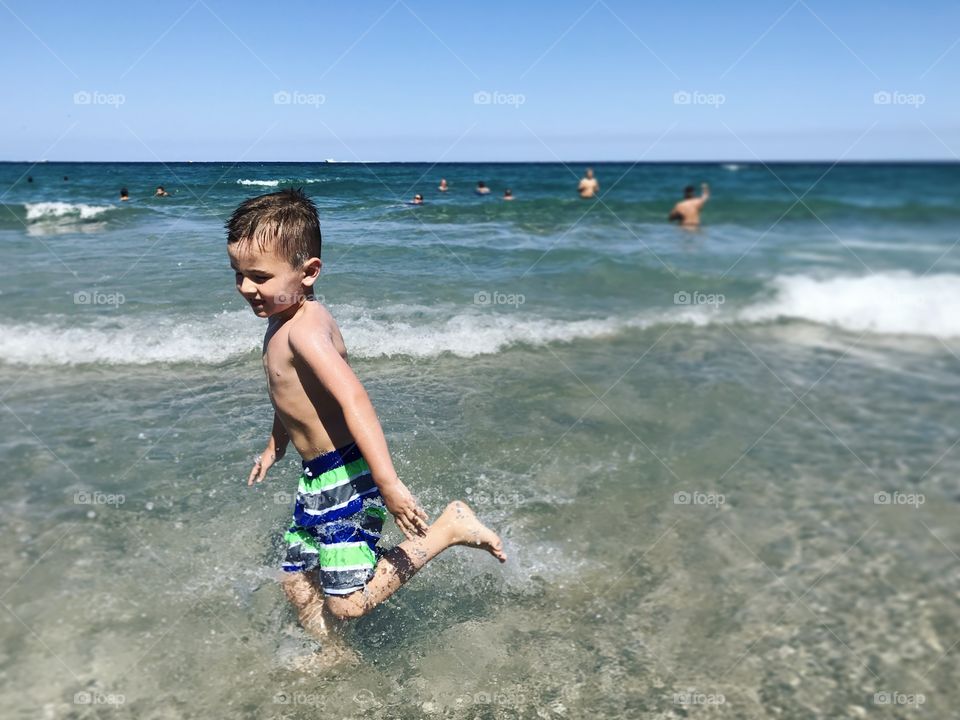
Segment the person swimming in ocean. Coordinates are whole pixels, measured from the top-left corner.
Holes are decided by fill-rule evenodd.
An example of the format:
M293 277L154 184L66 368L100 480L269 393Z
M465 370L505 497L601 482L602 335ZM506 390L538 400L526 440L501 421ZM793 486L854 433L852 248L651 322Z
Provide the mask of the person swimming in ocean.
M155 197L166 197L170 195L163 186L157 186L155 193Z
M587 168L584 176L579 182L577 190L581 198L586 199L593 198L599 190L599 183L595 176L592 168Z
M486 195L490 193L490 189L486 185L484 181L478 181L475 191L477 195Z
M507 188L504 192L503 198L502 199L506 201L510 201L514 200L514 197L511 189Z
M676 203L668 218L669 221L677 221L682 228L694 228L699 227L701 210L710 197L709 185L704 182L701 187L701 197L695 197L695 188L689 184L684 190L684 199Z
M120 201L128 201L129 199L129 195L128 191L126 187L122 188L121 187L120 194L120 198L119 196Z
M447 192L449 188L446 178L441 178L440 183L438 187L438 192Z
M384 434L371 400L349 364L343 339L334 317L313 293L322 266L320 225L315 204L299 190L289 189L245 200L226 222L228 253L237 289L258 317L268 320L261 355L273 412L271 435L262 453L256 457L247 479L248 487L263 482L269 469L282 457L291 442L303 459L292 519L286 532L283 589L305 629L317 636L325 634L329 623L363 616L391 596L431 559L456 544L486 551L503 564L507 559L500 538L480 521L465 501L451 501L433 524L395 470ZM388 513L407 539L388 551L378 546Z
M419 194L416 194L411 202L412 205L422 205L423 203L423 198L422 194L417 193Z

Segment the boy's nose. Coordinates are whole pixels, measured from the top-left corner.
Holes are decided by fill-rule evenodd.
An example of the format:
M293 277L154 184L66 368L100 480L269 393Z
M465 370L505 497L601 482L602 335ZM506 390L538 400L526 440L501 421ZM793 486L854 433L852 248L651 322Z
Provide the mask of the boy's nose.
M248 278L244 277L241 282L239 286L239 291L242 295L246 296L250 295L251 297L257 293L256 285Z

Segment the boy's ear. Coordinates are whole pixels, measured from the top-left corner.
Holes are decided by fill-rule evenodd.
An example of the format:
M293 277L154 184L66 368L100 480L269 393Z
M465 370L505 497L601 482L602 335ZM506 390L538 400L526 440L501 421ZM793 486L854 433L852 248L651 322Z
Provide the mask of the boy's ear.
M317 280L322 267L322 259L314 257L307 260L302 267L303 275L302 284L306 287L312 287Z

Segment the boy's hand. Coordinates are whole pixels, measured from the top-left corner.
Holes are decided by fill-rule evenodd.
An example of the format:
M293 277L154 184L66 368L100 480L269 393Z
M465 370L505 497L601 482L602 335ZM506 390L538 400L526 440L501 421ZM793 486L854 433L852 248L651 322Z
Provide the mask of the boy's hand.
M263 481L269 468L278 460L282 458L285 453L285 448L278 451L272 440L262 454L255 457L254 464L248 477L248 486L252 486L254 482L259 483Z
M428 516L425 511L421 508L405 485L398 481L397 483L380 489L381 495L387 508L394 517L398 527L409 540L413 540L418 536L426 536Z

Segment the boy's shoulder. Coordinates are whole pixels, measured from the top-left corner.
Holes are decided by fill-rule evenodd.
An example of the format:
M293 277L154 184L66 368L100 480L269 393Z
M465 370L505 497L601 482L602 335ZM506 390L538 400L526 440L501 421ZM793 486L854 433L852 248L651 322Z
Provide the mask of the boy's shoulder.
M319 301L312 300L305 302L302 311L288 322L287 336L292 348L306 340L315 340L319 337L332 339L339 334L337 324L329 310Z

